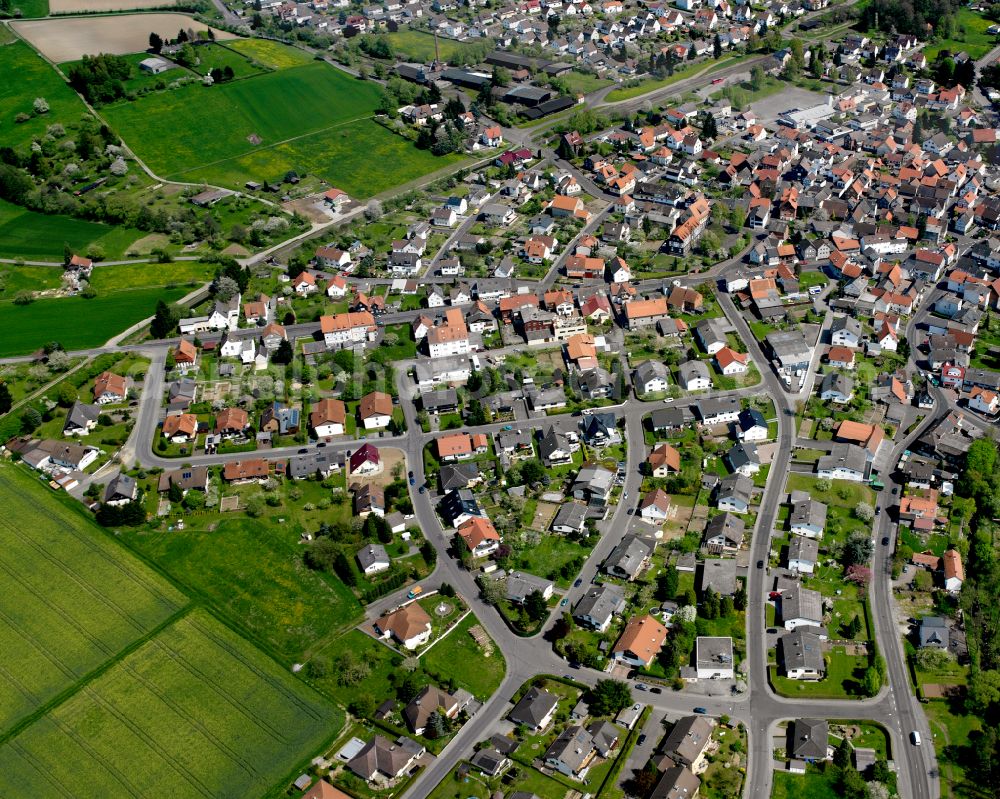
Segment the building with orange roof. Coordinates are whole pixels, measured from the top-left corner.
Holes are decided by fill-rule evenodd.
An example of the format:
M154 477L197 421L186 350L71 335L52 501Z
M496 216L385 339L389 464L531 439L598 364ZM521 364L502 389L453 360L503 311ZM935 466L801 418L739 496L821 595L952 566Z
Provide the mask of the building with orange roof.
M836 368L854 369L856 351L849 347L837 345L831 346L827 354L827 360L830 365Z
M187 443L196 437L198 426L198 420L196 415L188 413L167 415L164 420L162 426L162 433L163 437L174 443Z
M97 376L93 391L94 401L100 405L123 402L128 398L128 378L106 370Z
M243 435L249 426L249 419L247 411L239 408L226 408L218 413L215 420L215 432L224 437L231 437Z
M262 482L269 478L269 466L267 460L259 458L228 462L224 465L223 478L230 483Z
M749 355L745 353L741 353L737 352L728 346L725 346L714 355L714 359L718 368L723 375L732 375L744 373L748 371Z
M945 588L949 593L956 594L960 592L965 578L963 565L960 553L954 549L949 549L944 554L942 559L943 563L944 583Z
M344 402L338 399L326 398L315 403L310 414L310 425L319 439L344 434L346 422L346 406Z
M627 326L631 329L635 329L649 326L669 316L668 306L666 298L657 298L649 300L634 300L625 304L625 316Z
M430 617L420 604L414 601L377 619L373 625L376 633L383 638L392 638L409 650L413 650L429 641L432 629Z
M647 460L652 476L663 479L673 473L678 473L681 469L681 458L678 450L669 444L663 443L652 450Z
M326 346L330 348L339 348L367 341L374 336L377 330L374 317L369 311L360 311L358 312L348 312L332 315L325 315L320 317L320 326Z
M191 341L181 338L173 351L174 360L178 371L185 373L194 367L197 362L197 349Z
M646 615L630 619L612 650L612 659L638 667L649 667L657 657L666 639L667 631L663 624L650 615Z
M938 505L938 491L931 489L926 496L909 495L901 498L899 504L899 518L912 522L916 520L924 519L933 522L937 518L939 510Z
M362 397L359 403L358 411L359 417L365 430L386 428L390 423L393 411L392 397L388 393L374 391Z
M471 437L466 433L456 433L436 438L436 447L439 459L443 461L454 461L463 460L472 457L473 451Z
M867 450L871 456L875 455L885 436L883 428L879 425L872 425L846 420L841 421L834 434L834 440L857 445Z
M970 409L987 414L995 414L1000 408L1000 397L997 392L977 386L971 389L968 397Z
M457 529L458 534L462 537L473 557L486 557L497 550L501 541L501 537L489 519L478 517L473 517L460 525Z

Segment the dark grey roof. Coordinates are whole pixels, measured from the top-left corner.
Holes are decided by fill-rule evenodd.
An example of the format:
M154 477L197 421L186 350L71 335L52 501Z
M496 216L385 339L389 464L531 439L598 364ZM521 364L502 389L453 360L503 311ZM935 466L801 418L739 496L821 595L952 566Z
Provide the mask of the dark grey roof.
M793 669L808 669L818 672L823 672L825 667L820 636L803 629L798 629L782 636L780 640L782 662L784 666L786 673Z
M810 760L825 759L827 753L828 739L828 725L825 720L811 719L797 719L789 727L789 753L793 758Z
M533 686L525 693L509 714L510 720L532 727L538 727L544 718L558 704L558 698L553 694Z

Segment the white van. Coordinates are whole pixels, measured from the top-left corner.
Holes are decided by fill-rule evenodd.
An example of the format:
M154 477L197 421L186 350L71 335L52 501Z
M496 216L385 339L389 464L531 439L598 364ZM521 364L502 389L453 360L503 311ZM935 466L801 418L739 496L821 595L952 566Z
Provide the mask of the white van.
M911 732L910 736L913 746L921 746L921 737L918 731L915 730Z

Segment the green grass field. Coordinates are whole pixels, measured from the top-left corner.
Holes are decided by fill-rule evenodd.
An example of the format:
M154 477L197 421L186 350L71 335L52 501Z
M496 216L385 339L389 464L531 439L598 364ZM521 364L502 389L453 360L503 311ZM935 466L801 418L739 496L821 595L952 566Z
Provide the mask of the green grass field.
M17 0L13 7L21 10L21 17L26 19L33 18L38 18L48 16L49 12L49 7L48 0Z
M38 291L57 288L61 285L62 268L56 267L22 266L3 264L0 268L0 299L12 299L19 291Z
M0 75L18 75L18 80L0 80L0 144L20 149L26 147L33 139L44 135L47 126L56 122L64 123L75 120L87 111L81 100L49 65L24 42L20 41L0 47ZM51 111L22 123L15 122L15 117L21 113L32 115L34 98L45 97ZM0 242L4 238L0 232Z
M186 530L160 533L125 533L126 542L191 590L205 597L224 613L282 656L296 658L309 646L359 617L360 607L348 588L333 576L324 576L303 566L297 532L249 519L225 519L211 532L198 529L198 517L191 517Z
M196 262L179 261L167 264L149 263L99 266L91 272L91 285L99 292L111 292L157 286L183 286L191 282L202 283L213 278L217 269L215 265Z
M92 796L240 797L270 793L290 775L290 770L328 740L342 722L338 712L307 687L200 610L172 624L0 748L0 795L66 796L65 786L72 785L74 794Z
M26 354L51 341L58 341L67 350L82 349L101 345L114 336L141 320L153 315L157 301L174 302L189 292L186 288L148 288L131 291L120 291L90 299L79 297L40 299L27 306L17 306L8 300L0 301L0 328L6 332L0 341L0 357Z
M236 39L226 41L225 46L254 60L267 68L276 69L286 69L311 63L315 60L308 52L276 42L263 39Z
M157 627L186 605L188 601L166 581L137 563L125 550L104 538L82 514L46 496L47 489L29 474L10 465L0 466L0 505L5 509L0 519L0 570L5 588L0 596L0 649L5 653L0 666L0 734ZM44 516L37 509L44 504Z
M471 612L465 619L449 632L447 636L432 647L422 658L422 664L429 673L446 677L453 677L458 685L474 694L479 699L486 699L499 687L504 675L505 663L503 656L496 648L488 659L468 631L480 622Z
M113 126L158 175L193 182L203 181L241 188L247 180L279 180L289 170L316 175L359 197L366 197L462 160L458 155L437 158L370 120L379 98L375 84L354 79L324 63L308 63L209 88L194 84L174 91L149 94L134 101L106 107L104 112ZM252 47L245 41L232 42L234 48L266 63L283 64L302 55L295 51L253 52L259 43L255 40Z
M394 52L408 60L422 63L432 61L435 57L435 37L431 33L410 29L386 34ZM438 51L442 60L450 62L460 61L464 57L490 52L493 43L489 40L474 43L457 41L438 36Z
M135 241L145 235L140 231L127 228L120 228L67 216L41 214L4 201L0 199L0 257L55 262L62 262L64 245L69 244L76 252L84 253L90 244L100 244L108 258L121 258Z
M800 775L779 771L774 771L771 799L798 799L803 796L809 799L839 799L840 795L836 776L832 768L824 772L814 765L809 765L806 774Z
M463 157L456 155L437 157L424 150L418 150L405 140L370 120L362 119L265 149L260 149L242 156L187 172L182 178L186 181L201 181L237 186L249 179L277 179L290 169L316 175L346 191L354 197L364 198L459 162Z
M953 54L964 51L974 60L981 58L995 46L998 40L997 36L987 33L987 29L994 23L969 8L959 8L955 14L955 33L954 38L940 40L925 48L924 52L929 62L933 62L942 50L948 50Z
M227 65L233 69L235 79L257 75L264 71L263 65L251 59L249 55L235 51L219 43L201 45L195 50L200 62L195 69L201 75L207 74L214 68L224 69Z

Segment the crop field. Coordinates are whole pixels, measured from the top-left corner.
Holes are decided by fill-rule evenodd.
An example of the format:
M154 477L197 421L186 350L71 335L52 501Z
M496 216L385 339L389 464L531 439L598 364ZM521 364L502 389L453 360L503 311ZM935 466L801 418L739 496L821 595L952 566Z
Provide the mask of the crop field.
M0 200L0 257L57 262L62 263L64 245L69 244L76 252L85 253L89 245L98 244L103 248L106 258L122 258L134 242L146 234L140 231L127 228L120 228L67 216L42 214Z
M196 262L179 261L174 263L164 264L144 263L103 266L98 265L91 273L91 285L100 293L159 286L186 286L191 283L203 283L213 278L217 269L215 265Z
M370 120L379 98L376 85L355 79L324 63L300 63L303 53L257 40L236 40L225 45L277 71L213 87L192 84L173 91L149 94L130 102L105 107L104 113L112 125L154 172L169 179L242 187L247 180L278 181L290 170L316 175L359 197L368 196L461 160L461 156L435 157Z
M18 41L0 47L0 76L18 75L19 80L0 80L0 145L10 146L20 150L45 133L47 126L55 122L74 121L87 111L79 98L50 66L24 42ZM49 112L18 123L14 121L17 115L22 113L32 115L34 99L42 96L49 103ZM6 239L0 230L0 243Z
M193 612L168 627L0 747L0 796L64 797L70 785L74 795L193 798L262 796L274 789L303 758L314 752L340 728L340 713L303 684L202 611Z
M18 306L7 300L0 301L0 329L5 333L0 342L0 357L26 354L51 341L57 341L69 350L99 346L137 322L153 315L158 299L173 303L189 292L186 288L145 288L132 291L120 291L90 299L79 297L40 299L26 306Z
M66 14L75 14L101 12L116 12L155 8L163 8L177 5L180 0L49 0L49 13L53 15Z
M212 601L222 612L251 631L253 635L285 657L296 658L311 644L356 621L362 610L350 590L334 577L309 570L302 564L298 530L289 525L269 524L250 519L225 519L211 532L198 529L200 519L193 515L187 519L188 530L165 533L126 533L126 543L162 568L179 582Z
M82 515L44 495L47 490L38 481L11 465L0 466L0 505L5 509L0 519L0 568L4 589L0 596L0 675L0 734L160 625L186 605L188 600L167 583L97 531ZM0 795L12 795L11 791L0 789ZM38 509L43 502L46 510L43 516Z
M11 23L13 29L45 56L57 64L82 59L83 55L103 53L120 55L141 52L147 48L149 34L154 31L165 38L174 38L180 28L202 31L210 27L188 15L176 13L158 14L126 14L111 16L71 17L15 21ZM216 40L235 38L233 34L215 29Z

